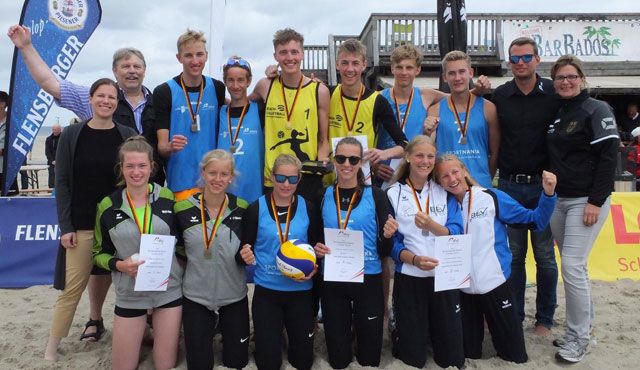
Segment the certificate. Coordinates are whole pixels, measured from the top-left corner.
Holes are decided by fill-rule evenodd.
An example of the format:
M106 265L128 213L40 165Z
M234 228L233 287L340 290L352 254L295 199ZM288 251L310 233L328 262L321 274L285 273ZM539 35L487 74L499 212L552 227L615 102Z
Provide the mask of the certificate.
M141 234L139 258L145 262L139 266L135 282L134 291L166 291L168 284L174 251L175 241L175 237L170 235Z
M455 235L435 237L435 250L434 257L440 262L435 269L435 274L434 291L441 291L470 287L471 249L471 234Z
M324 228L325 241L325 245L331 249L331 253L324 256L324 281L349 282L355 282L362 283L364 276L364 251L363 232L358 230L342 230L340 229Z
M365 185L371 185L371 173L369 161L365 162L363 160L361 168L364 174L365 178ZM363 135L356 136L351 136L355 139L360 142L363 148L363 153L369 149L368 147L367 136ZM335 137L330 140L332 140L332 150L335 156L337 143L345 137Z

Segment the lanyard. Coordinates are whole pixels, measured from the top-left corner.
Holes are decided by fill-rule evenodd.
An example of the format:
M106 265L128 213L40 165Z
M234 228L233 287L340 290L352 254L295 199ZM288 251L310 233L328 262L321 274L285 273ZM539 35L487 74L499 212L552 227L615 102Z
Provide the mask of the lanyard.
M197 116L199 109L201 101L204 83L202 79L199 86L199 90L198 97L195 112L194 111L190 101L188 93L182 76L181 74L180 79L181 86L185 96L190 115L192 119L192 123L196 123L198 118Z
M236 149L235 144L239 135L244 117L247 110L249 106L248 102L243 108L241 115L236 126L236 131L234 136L231 125L231 119L230 115L231 105L227 106L227 123L229 134L230 141L231 145L231 152L234 153Z
M291 107L291 109L289 109L285 93L285 89L284 84L280 77L281 92L284 103L285 110L287 122L286 123L286 128L290 130L293 126L293 123L291 122L291 118L293 114L294 110L302 85L303 80L305 75L301 75Z
M150 231L151 219L149 198L147 198L144 208L144 213L142 222L138 219L135 208L135 205L132 199L128 190L125 190L128 204L129 206L135 222L140 234L149 234ZM147 216L149 211L149 218ZM149 191L151 193L151 187Z
M414 93L414 89L412 88L410 96L408 101L406 110L404 116L402 120L400 118L400 110L399 105L396 98L395 97L394 89L392 87L391 92L392 98L395 104L397 120L400 127L403 131L406 124L407 118L409 115L413 99Z
M454 113L459 130L461 133L461 144L467 144L466 134L469 126L470 117L469 117L471 106L471 93L469 93L467 103L465 118L465 122L464 126L463 126L453 99L450 95L449 100L453 109Z
M216 234L221 220L220 219L226 206L228 203L228 198L225 193L225 198L220 206L217 214L215 219L213 228L210 234L207 236L207 231L205 215L204 194L201 194L200 199L201 220L203 232L204 241L204 245L205 251L209 251L212 242Z
M344 222L343 224L342 220L340 206L340 202L339 189L337 184L335 187L336 208L338 224L338 228L344 230L347 228L349 219L352 211L354 202L359 192L357 188L351 197Z
M356 106L354 111L352 115L351 121L348 120L346 109L344 102L344 98L342 92L342 88L340 85L340 99L342 110L347 128L348 132L348 136L352 136L356 118L363 93L364 93L364 85L361 84L360 90L358 94Z
M406 181L412 191L413 195L415 201L419 211L423 213L423 209L419 201L417 192L410 179L408 177ZM425 207L427 215L429 215L430 192L430 186L429 189L427 193L427 197Z
M279 238L281 245L288 240L289 229L290 225L291 209L293 201L290 201L287 211L287 216L285 224L285 232L283 235L281 226L278 218L275 200L272 193L271 198L271 203L273 215L277 228Z

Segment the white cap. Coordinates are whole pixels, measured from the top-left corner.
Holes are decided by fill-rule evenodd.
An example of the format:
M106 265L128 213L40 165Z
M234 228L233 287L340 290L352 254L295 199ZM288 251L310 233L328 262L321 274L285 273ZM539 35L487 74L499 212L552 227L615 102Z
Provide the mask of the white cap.
M639 137L640 135L640 127L637 127L631 131L631 135L634 137Z

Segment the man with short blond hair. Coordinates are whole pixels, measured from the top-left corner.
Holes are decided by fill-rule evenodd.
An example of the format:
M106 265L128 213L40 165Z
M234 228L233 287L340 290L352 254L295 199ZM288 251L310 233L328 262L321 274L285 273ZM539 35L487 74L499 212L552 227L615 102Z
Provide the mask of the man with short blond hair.
M182 66L182 73L155 88L154 93L156 113L156 122L159 153L167 159L167 185L175 194L177 200L183 200L198 191L197 182L200 175L199 162L205 153L215 148L218 125L218 113L225 100L225 88L222 82L202 74L208 58L206 47L206 40L203 32L189 29L178 37L176 58Z

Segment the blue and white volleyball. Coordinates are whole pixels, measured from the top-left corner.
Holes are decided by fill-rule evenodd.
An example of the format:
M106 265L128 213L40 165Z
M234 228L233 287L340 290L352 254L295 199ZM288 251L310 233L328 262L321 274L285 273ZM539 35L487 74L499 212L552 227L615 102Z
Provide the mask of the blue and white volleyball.
M296 239L292 239L287 241L281 245L276 257L276 263L279 270L283 275L293 279L299 279L309 275L313 271L316 261L316 256L313 247L304 241Z

